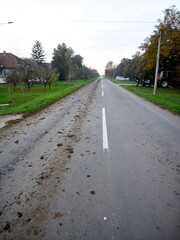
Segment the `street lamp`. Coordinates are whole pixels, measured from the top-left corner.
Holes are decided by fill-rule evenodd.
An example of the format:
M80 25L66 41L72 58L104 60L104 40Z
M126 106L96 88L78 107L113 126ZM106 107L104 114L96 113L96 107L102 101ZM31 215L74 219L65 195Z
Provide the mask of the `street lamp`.
M0 25L7 24L12 24L14 22L11 21L9 22L0 23Z
M160 51L161 37L162 30L160 29L158 37L158 48L157 52L156 67L155 75L154 86L153 95L155 96L156 95L157 85L157 80L159 67L159 63Z

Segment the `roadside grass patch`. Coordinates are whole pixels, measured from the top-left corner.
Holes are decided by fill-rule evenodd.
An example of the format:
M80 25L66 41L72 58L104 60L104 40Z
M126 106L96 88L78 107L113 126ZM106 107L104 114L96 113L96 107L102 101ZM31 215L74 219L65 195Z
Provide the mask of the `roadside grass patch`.
M138 83L135 81L131 81L117 80L112 80L112 82L119 84L132 84L136 85Z
M163 108L167 109L174 113L179 114L180 114L180 89L161 88L158 88L157 90L157 94L155 97L153 94L153 88L147 87L126 86L125 86L121 86L128 90L160 106Z
M119 84L128 84L126 85L131 84L137 85L136 84L138 83L136 81L122 80L116 80L115 78L109 77L111 78L107 78L114 83Z
M56 82L51 84L51 88L46 90L43 84L39 84L32 86L31 87L31 92L30 90L29 92L27 88L24 88L25 97L22 96L22 90L20 85L17 85L15 92L12 85L11 88L11 97L12 101L8 106L4 108L0 108L0 115L3 115L15 113L31 113L36 111L65 96L95 79L89 79L87 80L75 80L74 82L62 81ZM0 104L8 103L9 102L9 98L7 85L0 85Z

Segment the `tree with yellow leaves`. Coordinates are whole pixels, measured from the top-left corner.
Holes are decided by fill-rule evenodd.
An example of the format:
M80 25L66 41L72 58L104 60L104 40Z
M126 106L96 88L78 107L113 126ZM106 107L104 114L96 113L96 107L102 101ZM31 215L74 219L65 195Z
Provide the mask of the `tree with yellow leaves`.
M151 71L153 72L155 68L157 52L158 40L159 31L161 30L162 31L161 40L160 63L160 70L178 71L180 74L180 53L179 48L180 50L180 11L173 6L164 11L164 19L162 20L158 20L159 24L156 27L156 29L150 37L145 39L144 43L140 46L140 49L144 51L143 56L145 64L144 68L146 68L143 70Z

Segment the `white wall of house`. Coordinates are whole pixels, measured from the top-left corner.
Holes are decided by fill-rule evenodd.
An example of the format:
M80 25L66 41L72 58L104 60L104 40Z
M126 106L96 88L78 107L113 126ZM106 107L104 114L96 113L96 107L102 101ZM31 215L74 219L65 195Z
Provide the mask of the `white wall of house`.
M2 75L0 75L0 84L5 82L4 81L4 80Z

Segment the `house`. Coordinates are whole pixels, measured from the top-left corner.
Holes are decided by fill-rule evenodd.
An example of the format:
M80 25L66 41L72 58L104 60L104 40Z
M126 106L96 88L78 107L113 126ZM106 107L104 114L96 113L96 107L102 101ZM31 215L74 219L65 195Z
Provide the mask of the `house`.
M0 53L0 82L2 83L4 82L3 77L3 73L8 73L12 71L14 69L22 64L23 64L24 61L18 57L11 53L6 53L5 51L2 53Z
M0 53L0 83L4 83L3 74L10 73L16 68L21 66L22 65L26 63L27 64L34 66L38 65L37 64L35 60L30 58L29 60L28 58L24 59L24 60L18 57L11 53L8 53L4 51L3 53ZM51 64L49 63L42 63L42 67L43 66L49 69L51 68Z
M6 53L5 51L2 53L0 53L0 74L3 74L4 71L10 71L14 69L22 64L23 64L24 61L18 57L11 53Z

